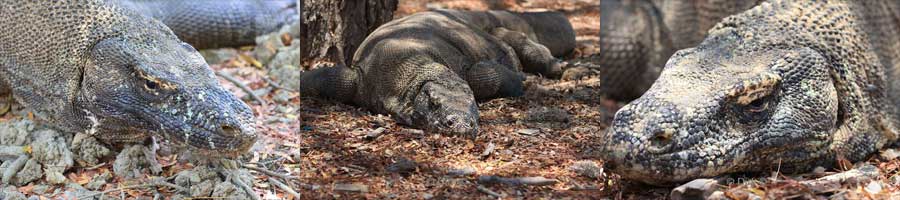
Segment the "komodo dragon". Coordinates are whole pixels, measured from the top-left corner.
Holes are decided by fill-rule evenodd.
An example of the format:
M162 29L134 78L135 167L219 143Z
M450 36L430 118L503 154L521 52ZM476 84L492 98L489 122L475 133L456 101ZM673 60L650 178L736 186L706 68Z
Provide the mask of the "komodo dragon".
M389 114L400 123L436 132L474 136L478 130L478 113L476 101L500 97L518 96L522 94L524 77L520 71L543 74L549 76L558 76L564 63L554 57L572 53L575 43L575 33L566 17L558 12L515 13L503 11L476 12L472 11L436 10L416 14L392 21L381 26L368 36L355 53L352 65L316 69L301 75L301 94L322 97L365 107L377 113Z
M900 73L900 2L888 0L850 1L770 0L740 14L728 17L709 31L709 35L699 46L678 51L667 63L659 78L644 95L620 109L615 116L611 127L600 144L602 154L611 170L625 178L652 184L669 184L704 177L711 177L732 173L777 170L789 173L809 170L817 166L832 167L862 160L879 149L897 141L897 107L900 103L900 81L895 80Z
M103 0L38 1L2 0L0 4L0 25L3 29L0 37L0 88L11 93L16 100L34 111L35 115L57 129L68 132L86 132L107 143L122 142L139 142L152 135L159 135L217 155L230 155L246 151L256 139L253 117L249 107L222 87L204 60L194 48L182 42L164 24Z
M118 0L117 3L122 6L158 20L166 25L182 40L199 49L230 47L255 44L255 37L276 31L282 26L298 19L296 0Z
M598 65L592 68L599 74L601 84L598 89L613 99L624 100L632 100L644 93L658 76L667 59L677 50L696 46L705 36L707 31L724 17L744 11L757 4L759 0L675 0L671 1L659 0L602 0L600 4L599 52L588 57L575 59L578 62ZM574 73L564 78L575 78L585 75Z

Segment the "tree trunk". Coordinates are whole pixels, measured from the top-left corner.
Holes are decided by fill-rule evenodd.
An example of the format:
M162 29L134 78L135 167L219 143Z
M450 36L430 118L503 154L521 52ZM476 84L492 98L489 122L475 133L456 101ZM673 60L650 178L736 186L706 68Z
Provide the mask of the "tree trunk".
M301 11L300 39L305 42L300 48L300 58L303 62L304 67L308 67L318 61L327 61L347 65L351 64L353 54L365 37L383 23L392 20L394 12L397 8L398 0L298 0Z

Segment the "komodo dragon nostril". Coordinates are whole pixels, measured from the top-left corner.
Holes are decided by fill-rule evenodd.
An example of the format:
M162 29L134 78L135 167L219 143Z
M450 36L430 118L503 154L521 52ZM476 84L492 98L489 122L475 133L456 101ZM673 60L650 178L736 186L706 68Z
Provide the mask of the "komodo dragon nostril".
M658 152L665 151L672 143L675 130L671 128L658 128L647 132L651 134L649 139L650 143L650 150Z
M222 131L225 135L236 136L240 134L240 130L239 129L234 127L235 126L227 125L222 125L221 128Z

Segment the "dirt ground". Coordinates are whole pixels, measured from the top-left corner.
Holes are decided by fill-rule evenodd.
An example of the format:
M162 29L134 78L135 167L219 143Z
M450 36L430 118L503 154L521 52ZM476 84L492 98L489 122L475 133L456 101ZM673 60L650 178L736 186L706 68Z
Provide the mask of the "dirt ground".
M250 51L242 50L238 55L210 65L216 70L233 75L252 90L259 91L265 103L260 105L232 83L222 80L226 87L253 104L262 134L261 139L244 160L247 165L265 169L252 171L254 191L265 199L561 199L629 199L666 198L673 188L641 185L622 180L601 168L603 162L593 154L593 147L622 103L607 99L594 89L600 84L597 78L568 81L551 80L532 75L527 78L525 96L492 100L479 104L481 132L475 139L428 133L398 125L387 116L373 114L362 108L305 97L288 89L278 88L269 83L270 75L250 58ZM587 55L596 51L597 34L599 26L599 0L449 0L445 1L401 0L396 17L437 7L474 10L503 9L522 11L550 9L565 12L578 34L579 46L575 56ZM878 181L883 187L875 191L868 185L859 184L836 186L831 193L817 194L797 184L796 177L779 175L721 186L729 198L746 199L756 196L766 198L824 198L837 193L852 198L883 198L898 197L900 159L877 155L870 162L881 169L882 174ZM95 167L79 168L66 173L67 178L77 184L87 184L93 178L110 171L110 164ZM160 154L158 158L163 168L162 177L171 177L183 170L194 168L193 164L180 162L177 154ZM146 199L159 192L152 188L133 188L118 191L127 199ZM497 178L517 178L542 177L546 184L539 186L496 183ZM149 175L136 180L115 177L99 189L114 190L154 177ZM293 177L279 179L300 194L299 198L288 195L269 180L281 176ZM17 188L22 193L35 195L34 184ZM161 194L171 194L171 190L162 190Z

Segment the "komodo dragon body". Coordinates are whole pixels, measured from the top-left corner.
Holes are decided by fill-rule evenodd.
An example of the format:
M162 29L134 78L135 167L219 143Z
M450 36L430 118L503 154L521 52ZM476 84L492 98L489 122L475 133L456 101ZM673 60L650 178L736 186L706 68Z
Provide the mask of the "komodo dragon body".
M199 49L230 47L255 44L256 37L265 34L276 31L284 25L298 19L296 0L117 0L118 5L135 11L146 16L159 20L169 27L180 39Z
M251 112L249 107L220 86L213 73L196 50L188 44L181 42L164 24L102 0L38 1L3 0L0 4L0 25L3 29L0 39L0 85L21 103L33 110L36 116L54 127L67 132L86 132L106 142L139 142L152 135L160 135L211 152L230 154L246 151L256 138Z
M661 0L602 0L600 4L599 52L588 57L575 59L600 66L592 68L600 74L601 84L598 89L613 99L624 100L632 100L644 93L656 79L669 57L677 50L696 46L706 35L707 31L723 18L746 10L758 4L758 0L675 0L671 1Z
M900 3L888 0L870 1L818 1L770 0L740 14L726 18L711 30L708 37L697 47L679 51L670 59L658 79L646 93L617 112L611 127L601 145L609 167L625 178L653 184L665 184L740 172L756 172L779 169L783 172L802 172L818 166L831 167L841 163L861 161L876 150L897 141L897 106L900 102L897 77L900 58Z
M575 35L570 23L562 14L554 12L516 13L501 11L475 12L448 10L438 10L419 13L386 23L370 34L355 53L352 65L317 69L304 74L301 78L301 93L305 95L318 96L363 106L377 113L391 114L398 122L437 132L473 135L478 131L478 113L476 101L500 97L517 96L522 94L524 77L521 71L555 76L559 74L563 63L553 57L570 53L574 49Z

